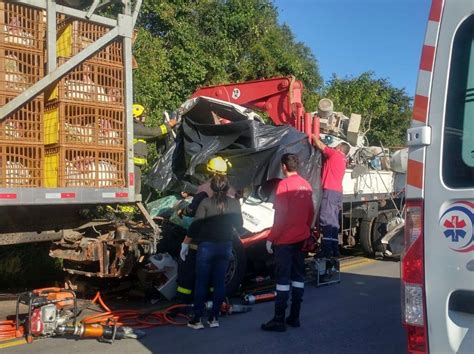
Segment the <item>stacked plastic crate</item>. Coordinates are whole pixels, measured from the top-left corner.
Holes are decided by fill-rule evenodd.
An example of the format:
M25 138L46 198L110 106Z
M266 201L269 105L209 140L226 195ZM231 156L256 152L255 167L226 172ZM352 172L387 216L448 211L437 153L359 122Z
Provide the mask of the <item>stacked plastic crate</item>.
M44 59L44 16L42 11L26 6L0 1L0 106L4 105L43 77ZM8 187L13 188L41 187L43 178L43 158L44 154L43 137L43 97L41 96L22 106L14 113L0 121L0 188Z
M57 86L46 95L44 138L46 147L45 166L45 187L89 187L94 188L123 187L125 183L125 151L124 76L121 42L114 42L86 61L58 82ZM84 21L59 18L58 23L57 56L59 65L63 64L70 57L76 54L99 38L108 31L106 27Z

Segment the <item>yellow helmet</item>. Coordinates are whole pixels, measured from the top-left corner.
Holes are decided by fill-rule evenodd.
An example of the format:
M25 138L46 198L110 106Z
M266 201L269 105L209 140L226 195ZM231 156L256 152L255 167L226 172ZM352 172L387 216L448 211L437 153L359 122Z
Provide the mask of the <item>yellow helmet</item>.
M138 104L133 104L132 109L132 113L134 118L138 118L139 117L144 113L145 109L142 105Z
M226 175L227 173L228 168L232 167L231 163L226 159L223 158L219 156L218 155L217 157L210 159L207 164L207 170L210 172L215 174Z

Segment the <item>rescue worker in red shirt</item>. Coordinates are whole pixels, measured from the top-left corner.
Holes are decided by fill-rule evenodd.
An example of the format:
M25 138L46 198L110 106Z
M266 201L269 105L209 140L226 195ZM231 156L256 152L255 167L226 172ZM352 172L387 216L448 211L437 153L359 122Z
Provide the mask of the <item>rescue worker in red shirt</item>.
M299 315L304 289L305 266L302 248L305 241L309 238L314 216L314 209L311 185L297 173L299 162L297 155L291 154L284 154L281 159L283 174L287 177L280 181L277 188L274 204L275 213L273 226L267 240L267 251L271 254L275 253L275 264L276 288L277 294L275 302L275 311L273 319L261 326L262 330L280 332L286 331L285 323L293 327L300 327ZM292 300L289 317L285 319L287 304L291 288L292 292L291 296Z
M342 142L333 149L324 144L316 134L312 136L314 146L323 153L324 159L321 184L323 191L321 204L319 214L319 224L323 235L322 242L322 251L319 257L331 258L340 256L339 245L339 212L342 208L343 188L342 184L347 162L346 157L351 147L346 143Z

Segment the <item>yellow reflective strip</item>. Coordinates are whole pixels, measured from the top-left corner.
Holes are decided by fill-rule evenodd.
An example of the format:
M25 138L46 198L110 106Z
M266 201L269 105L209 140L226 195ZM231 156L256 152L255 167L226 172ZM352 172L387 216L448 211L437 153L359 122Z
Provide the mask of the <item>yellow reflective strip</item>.
M160 125L160 128L163 135L167 134L168 130L166 125L165 124L161 124L163 125Z
M146 140L142 139L135 139L134 137L133 142L133 144L142 143L146 144L147 143Z
M147 160L144 158L134 157L134 159L133 160L135 165L145 165L147 164Z
M193 290L185 288L178 286L177 291L178 292L184 294L189 295L193 292L191 291Z

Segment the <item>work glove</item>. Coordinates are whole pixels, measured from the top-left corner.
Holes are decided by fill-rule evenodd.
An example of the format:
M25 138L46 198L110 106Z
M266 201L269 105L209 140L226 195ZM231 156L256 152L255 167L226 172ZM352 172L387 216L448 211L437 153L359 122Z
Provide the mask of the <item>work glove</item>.
M269 254L273 254L274 252L272 248L273 243L272 242L267 240L266 243L266 247L267 251Z
M186 261L186 256L188 255L189 249L189 244L183 243L181 245L180 257L184 263L185 259Z

